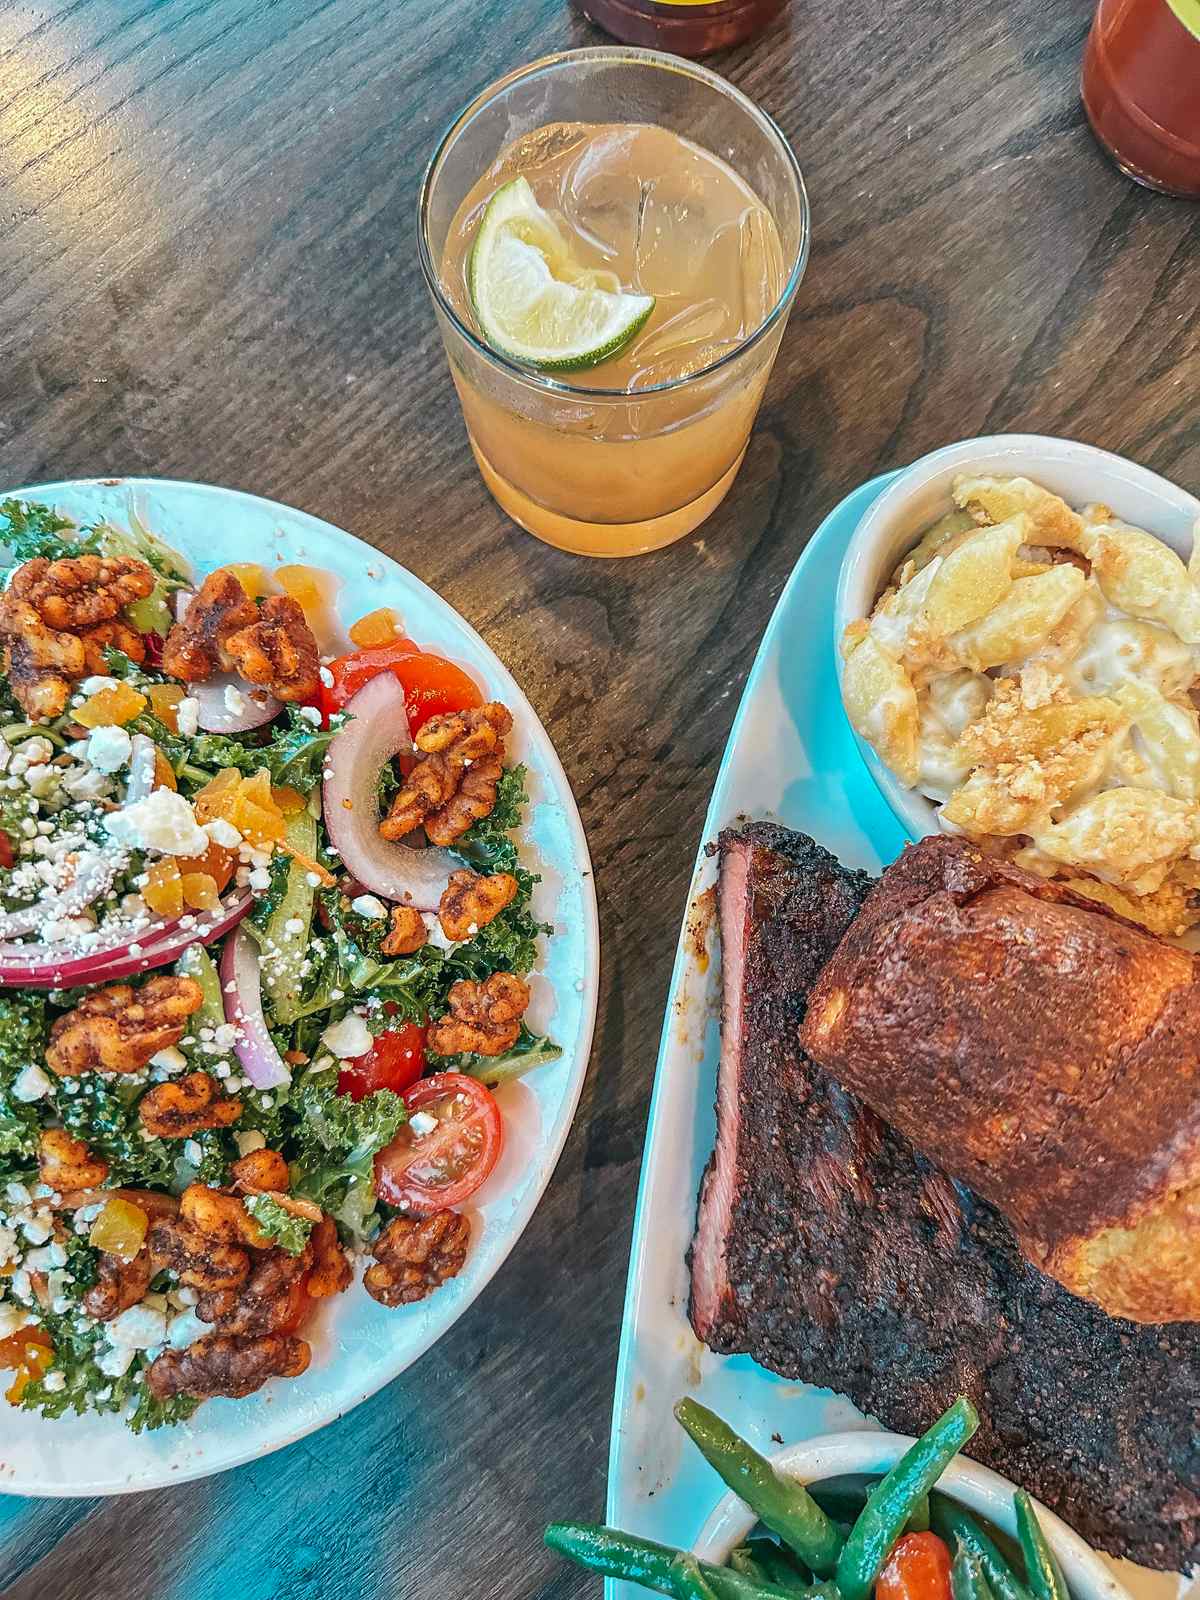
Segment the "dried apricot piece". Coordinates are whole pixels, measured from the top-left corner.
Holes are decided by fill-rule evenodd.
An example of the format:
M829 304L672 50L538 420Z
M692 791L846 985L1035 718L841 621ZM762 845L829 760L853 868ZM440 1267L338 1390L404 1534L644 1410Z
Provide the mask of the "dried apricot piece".
M76 721L88 728L125 724L131 721L145 710L148 703L147 697L127 683L118 683L113 687L100 689L72 712Z

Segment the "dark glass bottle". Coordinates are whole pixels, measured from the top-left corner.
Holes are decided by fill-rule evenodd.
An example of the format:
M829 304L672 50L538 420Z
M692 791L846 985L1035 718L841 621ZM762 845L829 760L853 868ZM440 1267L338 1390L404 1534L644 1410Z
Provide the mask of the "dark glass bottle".
M573 0L586 17L623 42L690 57L698 56L740 43L769 24L781 12L788 0Z

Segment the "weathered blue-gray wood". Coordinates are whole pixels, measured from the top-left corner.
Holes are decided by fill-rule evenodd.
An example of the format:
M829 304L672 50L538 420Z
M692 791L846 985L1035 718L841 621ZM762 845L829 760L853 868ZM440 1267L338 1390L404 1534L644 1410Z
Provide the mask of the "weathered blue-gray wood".
M441 590L511 663L560 746L591 836L601 897L606 966L593 1072L559 1174L518 1250L476 1307L423 1362L366 1406L303 1444L218 1479L110 1503L0 1500L0 1596L14 1600L557 1600L597 1590L540 1549L540 1528L552 1515L599 1515L630 1219L663 996L697 833L742 678L780 584L817 519L857 481L949 439L1011 426L1066 433L1127 451L1194 488L1200 480L1194 276L1200 209L1140 194L1104 162L1082 124L1075 85L1089 2L793 0L788 24L717 63L776 114L799 151L813 197L816 247L762 418L736 490L700 537L638 563L587 564L538 546L495 511L473 469L416 264L412 215L419 173L436 134L466 96L521 60L593 37L560 0L0 0L0 485L119 470L224 482L299 505L376 541Z

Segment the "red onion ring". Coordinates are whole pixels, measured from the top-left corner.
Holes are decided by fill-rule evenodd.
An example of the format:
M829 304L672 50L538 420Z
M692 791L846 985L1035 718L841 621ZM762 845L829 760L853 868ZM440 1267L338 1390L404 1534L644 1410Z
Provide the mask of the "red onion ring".
M226 1020L238 1028L239 1034L234 1046L235 1052L251 1083L260 1090L268 1090L290 1083L291 1073L270 1036L263 1010L260 961L254 940L240 927L225 944L220 963L220 976Z
M87 955L63 960L52 946L0 944L0 987L60 988L87 983L110 982L171 963L191 944L213 942L242 920L254 901L251 891L239 891L216 913L196 913L193 927L182 927L179 918L152 924L133 941L139 947L136 955L131 949L129 932L125 930L117 941Z
M375 676L356 693L343 708L351 719L332 741L326 761L323 791L323 815L332 843L352 877L371 893L427 911L436 911L452 872L461 865L449 852L433 847L418 849L383 839L378 830L377 782L385 761L412 750L403 686L388 672Z
M77 915L108 888L111 882L111 874L101 857L93 857L74 882L52 896L47 896L33 906L0 914L0 940L13 939L34 931L46 921L57 917ZM9 953L47 947L6 945L0 942L0 962L4 961Z

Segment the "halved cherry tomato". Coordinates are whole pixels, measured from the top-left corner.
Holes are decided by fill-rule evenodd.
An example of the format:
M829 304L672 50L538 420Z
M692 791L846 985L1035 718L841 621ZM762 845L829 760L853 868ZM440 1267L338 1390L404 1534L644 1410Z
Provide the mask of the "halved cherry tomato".
M328 668L335 682L322 688L321 708L326 720L333 711L340 710L355 693L381 672L390 671L404 687L410 730L415 735L423 724L435 715L476 707L484 702L478 687L464 670L445 658L420 651L411 640L399 638L390 644L365 648L340 657Z
M344 1061L338 1077L337 1088L339 1093L349 1095L356 1102L368 1094L384 1089L402 1093L416 1083L426 1068L425 1046L426 1028L413 1023L403 1023L376 1036L371 1049L362 1056Z
M474 1078L458 1073L441 1073L419 1081L403 1096L411 1118L422 1111L435 1118L438 1126L421 1136L415 1134L410 1121L375 1159L377 1190L384 1201L424 1215L461 1204L477 1191L496 1165L504 1141L500 1110L490 1091Z
M0 869L6 870L11 869L14 863L14 853L11 839L6 832L0 829Z
M920 1532L903 1535L895 1545L875 1584L875 1600L951 1600L951 1558L947 1545L933 1532Z

